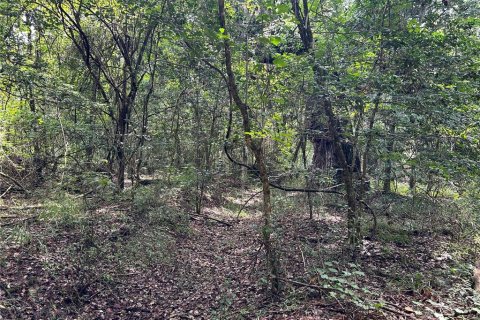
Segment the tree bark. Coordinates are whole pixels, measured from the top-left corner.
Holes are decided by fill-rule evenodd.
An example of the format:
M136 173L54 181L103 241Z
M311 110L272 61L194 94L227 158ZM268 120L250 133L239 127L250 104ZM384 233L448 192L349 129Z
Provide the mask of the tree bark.
M360 238L360 230L359 211L357 205L357 199L354 185L353 172L353 168L349 163L342 147L342 142L338 130L338 122L332 108L330 100L327 98L323 98L323 106L328 119L329 130L334 144L334 149L335 155L338 159L342 170L342 176L346 192L345 196L348 206L347 222L348 236L348 242L351 247L353 252L355 252L358 246Z
M227 73L227 82L228 90L235 104L240 111L242 118L243 129L245 133L244 136L245 143L254 156L262 185L263 197L263 228L262 233L263 243L265 250L272 295L276 296L280 294L281 289L280 284L280 268L278 256L272 237L273 230L272 225L272 210L270 184L263 150L262 139L251 136L251 122L249 112L249 106L243 102L240 96L232 66L232 60L230 44L225 21L225 7L224 0L218 0L219 18L221 28L223 28L225 38L223 42L225 58L225 65Z
M320 140L324 140L325 146L314 142L314 162L322 163L326 165L331 159L326 151L329 149L333 151L333 161L342 169L342 179L345 186L345 197L349 208L347 218L348 238L348 242L351 247L354 254L356 252L360 238L360 231L359 210L357 206L357 196L354 186L353 171L357 164L357 155L353 147L351 151L351 161L346 153L348 145L342 140L340 124L333 110L330 98L326 93L326 78L327 72L315 63L315 59L312 57L312 66L317 87L323 92L318 95L320 110L312 110L311 119L311 129L318 130L321 126L317 119L319 114L323 111L327 118L330 139L321 138ZM298 29L303 43L303 52L310 52L313 47L313 41L308 8L307 0L303 0L303 13L298 0L291 0L292 6L292 10L296 17Z
M385 162L384 174L383 187L383 193L391 193L392 171L392 160L388 158ZM395 125L390 123L389 128L389 134L387 142L387 151L389 157L394 151L394 139L393 135L395 134Z

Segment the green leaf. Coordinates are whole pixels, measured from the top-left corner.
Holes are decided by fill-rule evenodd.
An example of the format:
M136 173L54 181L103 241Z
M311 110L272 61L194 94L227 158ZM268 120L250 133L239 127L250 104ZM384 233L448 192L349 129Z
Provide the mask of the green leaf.
M273 45L278 46L282 41L282 39L280 37L276 36L272 36L271 38L270 36L270 41Z
M276 66L280 68L288 66L287 65L287 63L285 57L281 56L283 55L278 55L278 56L274 58L273 63Z
M286 13L290 12L290 5L286 4L281 4L276 6L276 12L279 14Z

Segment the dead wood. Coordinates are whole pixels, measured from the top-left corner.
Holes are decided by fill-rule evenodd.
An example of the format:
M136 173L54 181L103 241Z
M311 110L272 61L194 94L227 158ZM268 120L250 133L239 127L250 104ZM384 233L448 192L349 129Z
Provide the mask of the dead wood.
M0 172L0 177L2 177L12 182L20 188L27 193L29 193L29 191L19 182L17 180L2 172Z
M36 209L43 208L43 205L32 205L30 206L15 207L13 206L0 206L0 210L2 211L11 210L13 211L18 210L25 210Z
M233 227L233 225L232 224L222 220L206 215L202 214L193 214L193 213L189 215L194 219L195 216L201 217L208 220L212 220L224 225L231 227Z
M32 221L37 219L39 217L36 215L32 215L34 216L29 216L23 219L17 220L16 220L2 224L0 224L0 227L12 226L13 225L19 224L32 220Z

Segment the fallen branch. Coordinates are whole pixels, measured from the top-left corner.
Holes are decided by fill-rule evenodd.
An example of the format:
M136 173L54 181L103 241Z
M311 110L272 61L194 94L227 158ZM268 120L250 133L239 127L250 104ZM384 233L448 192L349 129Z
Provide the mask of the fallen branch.
M93 193L94 191L93 190L86 192L86 193L74 196L73 199L87 198L85 197Z
M2 172L0 172L0 177L6 178L12 182L20 188L27 193L29 193L29 191L19 182L17 180Z
M37 215L33 215L20 220L15 220L7 223L1 224L0 223L0 227L4 227L13 225L20 224L26 222L30 220L35 220L39 217Z
M32 205L30 206L17 207L7 206L0 206L0 210L4 211L7 210L25 210L36 209L43 208L43 205Z
M16 218L18 218L18 215L0 215L0 219Z
M400 315L405 317L414 319L415 317L411 314L406 313L387 306L382 306L381 309L387 311L391 312L392 313L396 313L394 314Z
M455 310L453 315L450 315L450 317L454 318L459 316L468 315L472 315L477 314L478 316L479 312L477 310L473 309L464 311L459 310Z
M193 218L195 216L201 217L208 220L212 220L224 225L231 227L233 227L233 225L229 223L219 219L211 217L211 216L200 214L195 214L197 213L189 215Z
M319 291L327 291L329 292L334 291L342 293L345 293L341 290L336 288L328 287L324 287L301 282L289 279L283 278L279 278L279 280L288 283L290 283L297 286L301 287L305 287Z

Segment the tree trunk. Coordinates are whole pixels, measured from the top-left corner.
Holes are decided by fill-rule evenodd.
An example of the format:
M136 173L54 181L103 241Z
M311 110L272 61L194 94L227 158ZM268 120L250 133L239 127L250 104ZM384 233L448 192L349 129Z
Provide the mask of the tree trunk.
M36 187L41 184L43 180L43 176L44 162L42 159L41 153L39 131L39 116L37 115L37 111L36 102L33 89L33 84L28 82L28 95L30 112L32 113L33 117L32 124L33 142L33 153L32 162L34 174L34 179L33 183ZM33 57L34 63L34 67L37 67L40 61L39 51L34 47L34 41L33 30L37 31L33 22L33 19L30 13L26 13L26 22L28 27L28 33L27 37L28 41L28 54Z
M127 118L128 114L129 106L127 101L123 101L120 105L119 116L117 120L117 127L115 140L116 140L115 146L116 146L117 173L117 185L120 190L124 190L125 180L126 157L125 152L125 139L127 132Z
M325 113L328 119L329 130L333 141L335 155L339 161L342 171L342 176L346 192L345 196L348 206L347 222L348 236L348 242L354 254L357 250L360 238L360 231L359 211L357 207L357 202L353 176L353 168L349 163L342 147L342 143L338 131L338 122L332 108L331 103L327 97L322 98L322 103L324 107Z
M280 294L281 289L280 282L280 269L279 260L272 236L273 231L272 224L272 210L270 186L267 168L265 164L264 152L261 138L254 138L249 134L245 134L244 137L246 145L254 154L257 167L262 185L263 199L263 228L262 232L263 244L265 249L267 264L269 275L272 295L276 296ZM233 70L230 44L226 27L225 18L225 9L224 0L218 0L220 26L224 31L225 38L224 41L225 65L227 73L227 84L229 92L240 112L242 116L244 132L251 132L251 124L249 112L249 106L244 103L240 97Z
M388 158L385 162L384 176L383 185L383 193L391 193L392 171L392 160ZM396 125L392 124L389 127L389 134L387 142L387 151L389 157L394 151L394 139L393 135L395 134L395 126Z
M303 165L305 170L307 171L307 164L306 149L306 144L307 140L305 135L302 135L299 148L300 147L301 148ZM307 192L306 197L307 195L307 201L309 212L309 219L312 220L313 218L313 205L312 196L310 192ZM311 188L312 186L312 180L310 174L307 172L305 176L306 189L307 188Z
M347 217L348 241L354 254L356 253L360 237L360 230L359 211L357 207L357 196L354 187L353 171L355 167L360 166L354 146L352 146L350 152L347 144L342 141L341 132L338 119L334 113L326 88L326 79L327 71L317 65L314 58L312 58L312 66L316 83L319 90L324 91L318 95L320 110L312 110L311 115L311 123L310 128L317 131L324 128L318 122L318 115L323 111L327 117L330 139L320 138L320 140L324 145L314 141L314 150L315 152L313 161L320 166L326 166L332 159L327 151L333 150L333 161L342 169L342 179L344 183L346 192L345 197L349 208ZM303 12L298 0L291 0L292 8L293 13L297 19L297 25L303 45L303 52L310 52L313 46L313 40L309 17L309 13L307 0L303 0Z

